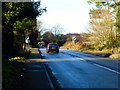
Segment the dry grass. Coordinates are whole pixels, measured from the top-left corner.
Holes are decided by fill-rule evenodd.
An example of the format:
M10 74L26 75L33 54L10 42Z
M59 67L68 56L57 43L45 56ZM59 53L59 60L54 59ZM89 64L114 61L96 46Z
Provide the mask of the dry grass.
M116 54L113 54L109 56L109 58L118 59L120 59L120 55Z
M67 42L64 44L64 48L70 48L68 49L73 48L77 49L80 48L80 43L79 42L75 43L71 42Z
M82 52L93 54L98 56L103 56L103 57L110 57L110 58L115 58L116 59L116 58L120 58L120 55L117 54L118 53L118 48L114 48L114 54L113 55L111 49L103 49L103 50L100 50L98 49L97 51L96 49L86 49L86 48L82 48L82 45L79 42L75 44L75 43L74 43L70 41L69 42L66 42L62 48L64 48L64 49L75 50L75 51L81 51ZM81 49L82 48L82 49Z

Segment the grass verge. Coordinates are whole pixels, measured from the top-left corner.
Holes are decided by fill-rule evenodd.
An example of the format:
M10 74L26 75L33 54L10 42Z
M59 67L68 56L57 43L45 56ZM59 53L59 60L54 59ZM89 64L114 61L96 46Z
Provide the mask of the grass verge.
M111 53L111 50L109 49L98 50L90 49L84 49L70 48L66 47L62 46L64 47L60 47L64 49L77 51L86 53L91 54L98 56L106 57L114 59L120 59L120 55L116 54L117 52L117 48L116 48L114 53Z
M21 88L22 87L21 78L22 80L21 74L22 76L22 69L24 65L25 59L27 59L29 56L30 52L28 50L22 53L18 56L8 59L4 59L2 63L2 87L3 89L10 88Z
M3 64L2 67L2 77L3 75L2 80L2 87L3 89L8 88L21 88L21 83L20 82L21 78L22 68L24 64L25 63L19 62L13 62L9 61L9 62Z

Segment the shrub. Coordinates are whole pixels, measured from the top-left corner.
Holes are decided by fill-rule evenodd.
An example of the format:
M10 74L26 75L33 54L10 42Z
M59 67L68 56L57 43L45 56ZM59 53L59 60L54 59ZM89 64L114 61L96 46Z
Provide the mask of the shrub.
M74 43L70 41L69 41L65 43L64 46L64 47L71 48L74 46Z
M103 56L105 57L109 57L111 54L112 53L107 53Z
M111 58L120 59L120 55L116 54L113 54L109 56Z
M66 48L71 48L76 50L81 48L81 44L79 42L75 43L72 42L72 41L68 41L62 46Z

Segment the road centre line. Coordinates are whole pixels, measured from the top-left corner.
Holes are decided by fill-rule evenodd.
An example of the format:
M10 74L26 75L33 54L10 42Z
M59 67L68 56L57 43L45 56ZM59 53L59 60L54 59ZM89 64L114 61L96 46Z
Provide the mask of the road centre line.
M93 64L95 65L102 68L106 69L115 73L120 74L120 72L114 70L101 65L94 63ZM78 58L84 61L86 61L86 60L82 58Z
M86 61L86 60L82 58L78 58L78 59Z
M94 64L96 63L93 64L97 66L105 69L111 71L115 73L120 74L120 72L113 70L104 66L102 66L98 64Z
M87 61L85 59L81 58L79 59Z
M105 69L115 73L118 74L120 74L120 72L114 70L104 66L97 64L93 62L93 64L97 66ZM78 58L84 61L88 61L82 58ZM76 56L75 54L74 56ZM65 53L66 53L66 52L65 51ZM68 54L68 53L67 52L67 54ZM70 55L71 55L71 54L70 53Z

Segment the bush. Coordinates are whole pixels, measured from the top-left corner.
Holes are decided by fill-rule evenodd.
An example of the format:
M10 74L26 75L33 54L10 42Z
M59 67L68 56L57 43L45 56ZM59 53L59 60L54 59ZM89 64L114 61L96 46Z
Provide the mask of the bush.
M102 51L102 48L99 48L101 49L97 49L100 51Z
M79 42L75 43L71 42L73 41L67 41L63 46L64 48L71 49L69 48L77 50L81 48L81 44Z
M105 57L109 57L111 54L112 53L107 53L103 56Z
M109 56L111 58L120 59L120 55L116 54L113 54Z

